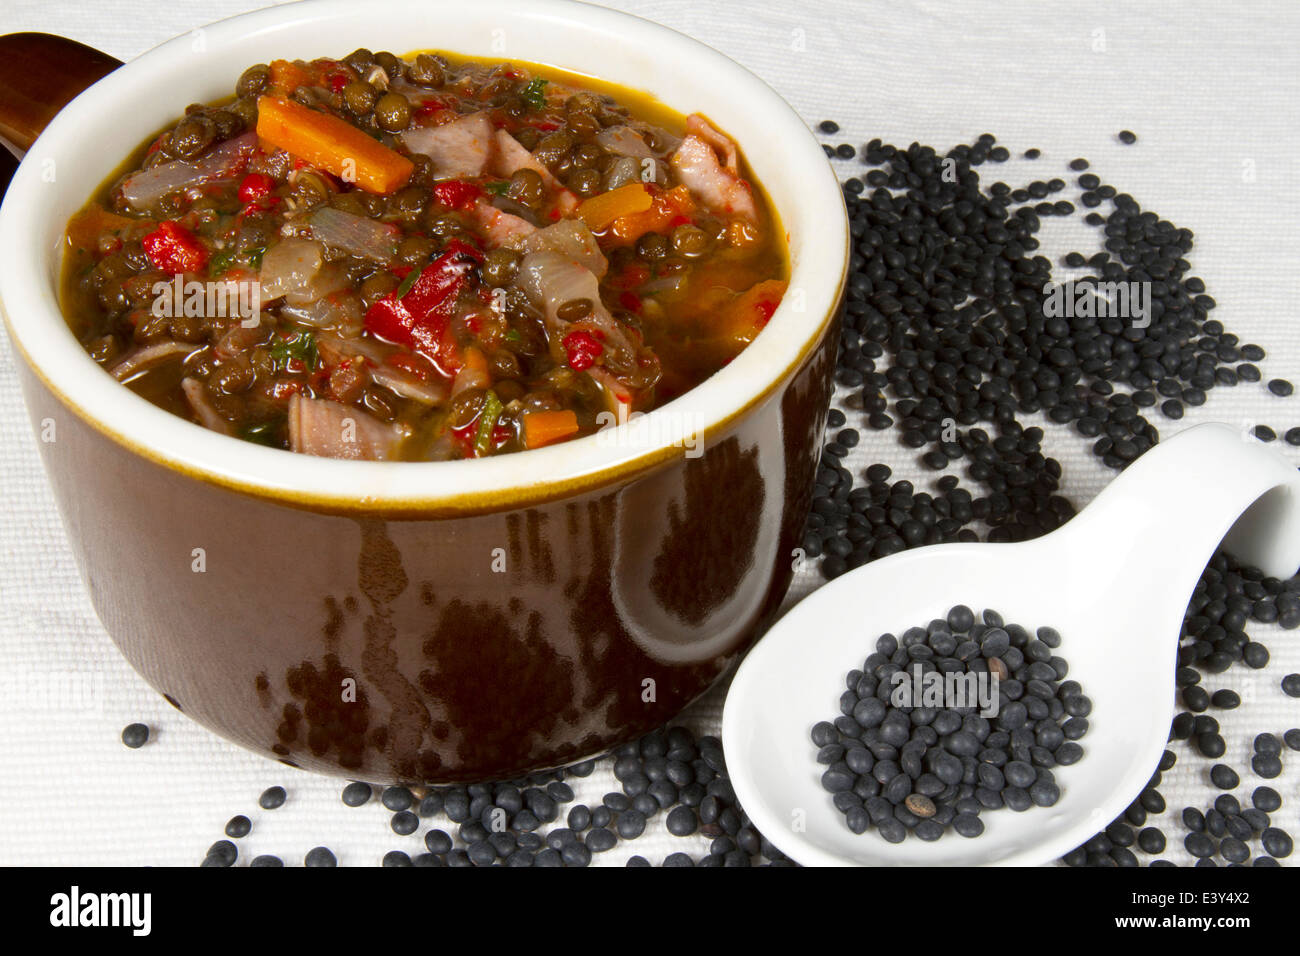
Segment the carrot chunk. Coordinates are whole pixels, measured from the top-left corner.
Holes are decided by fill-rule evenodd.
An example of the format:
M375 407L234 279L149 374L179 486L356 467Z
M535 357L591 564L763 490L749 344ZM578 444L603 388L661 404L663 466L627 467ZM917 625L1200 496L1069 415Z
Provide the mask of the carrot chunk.
M278 59L272 61L269 65L269 81L272 88L286 96L301 86L313 85L317 77L309 70L289 60Z
M526 413L521 418L525 446L529 449L540 447L565 439L577 433L579 429L576 413L572 410L548 411L539 410Z
M679 218L688 219L695 210L695 204L686 186L677 186L654 197L650 206L641 211L619 216L609 226L608 235L614 239L614 245L631 244L647 233L664 231Z
M788 283L783 280L770 279L759 282L737 297L723 310L719 324L719 332L740 344L748 344L765 326L784 296Z
M378 194L389 194L404 185L415 170L411 161L339 118L278 97L264 96L259 98L257 133L262 140L333 174L348 182L355 182L364 190Z
M592 197L584 201L578 206L577 214L591 230L596 231L603 229L616 219L650 210L653 204L653 198L643 183L631 183Z

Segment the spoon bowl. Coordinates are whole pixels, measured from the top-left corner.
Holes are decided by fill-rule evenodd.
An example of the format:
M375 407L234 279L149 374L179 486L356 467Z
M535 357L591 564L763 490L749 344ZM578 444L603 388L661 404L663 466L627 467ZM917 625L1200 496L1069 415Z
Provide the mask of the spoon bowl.
M1275 453L1227 426L1211 424L1189 429L1138 459L1077 516L1052 534L1018 544L945 544L910 550L867 564L824 585L785 615L752 650L736 673L724 706L722 738L736 795L759 830L792 859L806 865L1032 865L1048 863L1082 843L1121 814L1148 784L1165 746L1174 703L1174 672L1181 621L1198 579L1217 545L1276 577L1291 577L1300 565L1300 472ZM1094 702L1080 762L1055 770L1062 797L1053 807L983 812L984 834L969 840L950 831L933 843L912 838L890 845L873 827L861 836L850 831L822 785L809 730L818 722L836 717L845 674L860 667L880 634L925 624L957 604L991 609L1032 631L1044 625L1056 628L1064 638L1058 653L1069 662L1069 675Z

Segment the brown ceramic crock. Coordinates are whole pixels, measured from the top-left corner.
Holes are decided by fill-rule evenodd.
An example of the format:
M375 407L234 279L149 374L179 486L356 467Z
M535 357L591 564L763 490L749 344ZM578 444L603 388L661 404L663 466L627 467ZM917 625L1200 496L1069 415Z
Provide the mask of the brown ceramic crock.
M822 153L797 116L765 85L719 53L655 24L568 0L366 4L313 0L227 20L164 45L125 65L67 41L31 34L0 38L0 134L28 151L0 211L0 299L31 418L77 562L99 617L129 662L182 712L234 742L294 766L375 781L441 783L504 778L588 758L665 723L715 682L772 618L786 589L810 497L831 382L848 247L842 197ZM62 227L130 150L192 103L220 97L251 62L334 54L360 45L403 52L422 47L553 64L651 92L676 110L705 112L735 137L778 208L791 250L791 290L764 332L727 369L642 420L560 446L491 459L446 463L374 463L312 459L219 436L156 408L113 381L82 351L58 312L57 291Z

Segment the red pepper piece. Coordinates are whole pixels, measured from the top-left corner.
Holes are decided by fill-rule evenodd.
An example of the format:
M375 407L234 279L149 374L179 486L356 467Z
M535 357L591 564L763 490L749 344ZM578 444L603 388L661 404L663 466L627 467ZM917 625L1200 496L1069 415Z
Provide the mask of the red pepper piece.
M177 222L168 220L160 223L157 229L143 237L142 242L146 255L155 268L171 273L198 272L207 264L208 252L198 238Z
M260 173L250 173L242 180L238 189L238 199L244 203L249 203L267 196L275 186L275 180L268 175Z
M395 297L392 292L372 304L365 314L365 327L371 333L391 342L411 346L411 329L414 324L414 319Z
M434 185L433 190L436 200L441 204L449 208L463 210L471 208L477 200L485 195L482 188L473 183L462 180L444 180Z
M459 350L449 334L449 323L459 294L469 281L471 267L483 258L481 252L463 241L453 240L442 255L423 270L399 300L395 290L374 303L366 313L365 324L368 331L389 341L407 346L431 361L446 375L454 375L462 365Z
M758 314L758 321L757 323L760 328L765 326L781 303L781 296L776 296L768 299L761 300L755 303L755 310Z
M596 358L603 353L603 346L597 337L604 338L598 330L594 334L580 329L569 333L562 340L562 344L567 354L569 366L575 370L581 371L591 367L594 363Z

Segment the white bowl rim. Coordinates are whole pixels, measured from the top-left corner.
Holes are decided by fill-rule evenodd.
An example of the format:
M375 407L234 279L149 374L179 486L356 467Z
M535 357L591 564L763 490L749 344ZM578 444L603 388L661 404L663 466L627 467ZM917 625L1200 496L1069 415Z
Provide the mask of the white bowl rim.
M823 151L794 110L758 77L707 45L658 24L628 14L569 0L479 0L471 7L426 0L384 0L396 13L488 22L508 16L540 28L550 25L644 48L653 45L674 62L690 62L725 79L732 96L759 111L787 175L798 178L801 196L795 208L778 208L791 244L791 292L762 333L728 366L681 397L650 412L641 423L650 440L624 441L595 435L526 453L451 462L372 462L325 459L268 448L215 433L153 405L102 372L81 347L63 317L57 301L58 244L38 241L43 234L62 236L63 223L53 224L44 199L43 164L72 158L125 103L156 101L169 73L193 67L195 34L179 36L123 65L77 97L57 115L29 151L12 179L0 215L0 306L12 343L39 380L73 412L112 440L165 467L223 487L313 510L412 513L432 516L478 512L554 500L627 477L675 459L765 401L813 352L840 305L850 249L842 192ZM241 41L283 36L297 24L326 21L346 36L345 24L375 16L375 5L342 0L303 0L225 19L200 30L207 52L232 51L236 59L228 68L238 71L255 60L240 54ZM169 101L157 109L159 127L186 105ZM121 157L94 157L106 179ZM582 62L535 59L565 69L584 73ZM209 73L221 69L218 56L205 59ZM637 88L636 81L602 76Z

